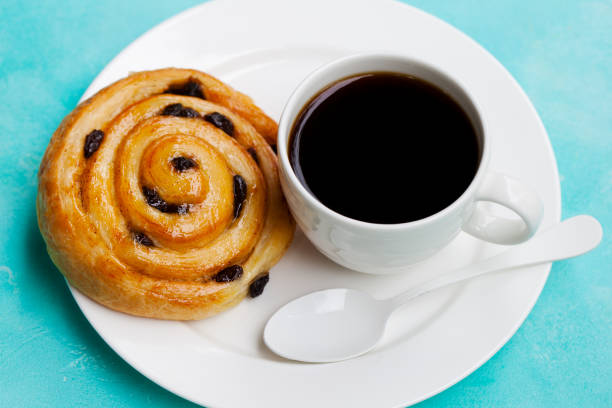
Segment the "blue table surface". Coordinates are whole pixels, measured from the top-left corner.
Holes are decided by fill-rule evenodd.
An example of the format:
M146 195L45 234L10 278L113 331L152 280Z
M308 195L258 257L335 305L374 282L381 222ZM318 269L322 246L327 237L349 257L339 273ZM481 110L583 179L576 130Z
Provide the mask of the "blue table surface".
M463 381L418 406L423 408L457 406L492 407L612 407L612 69L612 1L526 1L416 0L408 2L458 27L479 42L504 64L528 93L546 126L557 158L561 180L564 218L583 213L595 215L604 226L604 241L595 251L579 258L555 263L538 303L517 333L493 358ZM107 346L82 315L61 276L49 260L36 224L35 209L38 165L50 137L62 118L73 109L85 89L111 58L143 32L172 15L200 2L196 0L153 1L149 0L97 0L32 1L2 0L0 4L0 196L0 397L0 406L11 407L138 407L142 406L187 407L196 406L157 386L130 367Z

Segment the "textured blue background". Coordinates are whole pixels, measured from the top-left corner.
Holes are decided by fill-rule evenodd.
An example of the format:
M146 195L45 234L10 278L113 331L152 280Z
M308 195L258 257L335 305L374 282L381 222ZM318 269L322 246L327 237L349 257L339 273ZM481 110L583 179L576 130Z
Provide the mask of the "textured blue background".
M584 212L597 216L604 226L604 241L596 251L577 259L555 263L549 280L531 315L510 342L479 370L450 389L418 406L423 408L457 406L492 407L612 407L612 1L501 1L449 0L433 2L418 0L408 2L444 19L476 39L505 65L527 92L541 116L552 140L561 176L564 218ZM0 405L8 407L71 406L106 407L136 407L145 406L190 407L195 406L154 385L124 362L101 340L81 314L62 279L48 259L35 222L36 170L49 139L62 118L73 108L88 85L113 56L147 29L185 8L197 4L197 0L20 1L4 0L0 2L0 357Z

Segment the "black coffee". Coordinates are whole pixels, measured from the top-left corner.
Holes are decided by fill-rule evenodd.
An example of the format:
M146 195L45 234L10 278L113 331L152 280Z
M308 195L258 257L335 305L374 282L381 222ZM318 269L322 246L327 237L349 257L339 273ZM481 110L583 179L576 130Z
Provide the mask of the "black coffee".
M377 72L362 74L343 79L327 87L306 104L297 118L292 129L289 154L292 167L303 185L327 207L350 218L367 222L390 224L414 221L433 215L451 204L465 191L475 175L481 155L479 139L466 113L450 96L434 85L418 78L400 74Z

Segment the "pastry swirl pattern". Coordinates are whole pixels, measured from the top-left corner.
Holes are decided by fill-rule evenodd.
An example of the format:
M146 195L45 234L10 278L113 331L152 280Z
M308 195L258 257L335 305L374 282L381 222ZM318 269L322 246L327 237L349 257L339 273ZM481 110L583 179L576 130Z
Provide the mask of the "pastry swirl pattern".
M276 124L254 105L250 99L210 76L198 71L171 68L134 74L109 86L78 106L62 123L54 134L41 163L37 204L39 225L51 258L72 285L96 301L116 310L136 315L166 319L200 319L219 312L237 303L247 294L260 294L268 279L268 269L279 260L291 241L294 226L281 193L278 178L276 157L270 146L275 142Z

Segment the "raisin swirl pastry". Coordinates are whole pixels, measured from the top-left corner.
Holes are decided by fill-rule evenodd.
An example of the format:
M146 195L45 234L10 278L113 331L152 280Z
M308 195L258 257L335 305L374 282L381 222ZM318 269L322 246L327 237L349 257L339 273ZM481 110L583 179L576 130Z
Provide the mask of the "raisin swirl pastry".
M210 76L199 71L170 68L133 74L112 84L81 104L65 118L53 136L40 165L37 204L38 223L51 258L72 285L101 304L134 315L177 320L202 319L238 303L246 295L259 296L268 280L268 269L279 260L292 239L294 227L279 186L276 157L269 145L275 142L277 124L264 114L249 98Z

